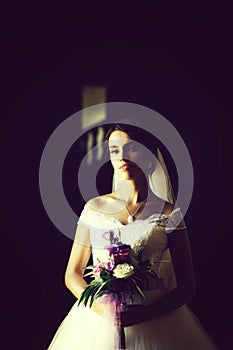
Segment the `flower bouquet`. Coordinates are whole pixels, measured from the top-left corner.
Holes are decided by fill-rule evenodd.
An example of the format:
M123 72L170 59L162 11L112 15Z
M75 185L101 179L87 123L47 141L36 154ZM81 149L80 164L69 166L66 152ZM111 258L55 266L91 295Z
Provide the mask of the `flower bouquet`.
M115 349L125 349L125 340L124 329L120 324L120 312L127 310L127 306L130 301L133 301L134 295L139 295L144 298L145 298L143 291L148 285L151 278L152 277L158 281L158 276L151 268L153 264L161 261L152 262L150 261L138 262L131 254L131 246L123 243L112 238L114 237L113 231L108 232L111 243L107 248L109 254L106 261L98 261L97 265L88 266L84 270L91 270L83 276L90 276L94 279L86 287L81 294L78 305L82 303L91 307L95 299L104 296L109 296L111 301L114 301L116 308L116 323L117 335L115 345Z

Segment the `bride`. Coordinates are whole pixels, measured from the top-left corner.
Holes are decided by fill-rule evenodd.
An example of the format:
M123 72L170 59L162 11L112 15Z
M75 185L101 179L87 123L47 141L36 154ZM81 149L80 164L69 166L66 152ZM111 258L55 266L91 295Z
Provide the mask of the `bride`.
M137 128L126 124L113 124L107 135L110 158L114 171L114 188L112 193L94 198L87 202L81 214L65 275L65 282L68 289L73 293L77 300L68 314L61 324L47 350L111 350L116 349L116 333L115 320L111 313L112 305L103 298L96 298L91 308L77 303L87 283L83 277L84 269L92 253L94 265L106 255L106 248L107 243L105 232L112 230L115 234L120 236L121 241L131 246L134 259L140 262L148 260L153 261L166 259L170 262L154 264L153 269L159 277L160 284L154 287L152 282L145 292L145 299L136 297L124 312L120 312L120 322L125 332L126 350L210 350L218 348L186 305L195 295L195 284L187 230L179 208L174 208L170 180L160 151L157 148L157 158L153 157L151 152L141 144L143 141Z

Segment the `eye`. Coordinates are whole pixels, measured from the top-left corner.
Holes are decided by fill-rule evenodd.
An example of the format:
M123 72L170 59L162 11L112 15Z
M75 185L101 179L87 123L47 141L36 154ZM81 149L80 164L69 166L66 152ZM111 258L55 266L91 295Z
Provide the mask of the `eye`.
M114 150L110 150L110 154L115 155L119 153L119 150L117 149L112 149Z
M138 148L136 144L134 143L130 143L129 147L128 147L131 152L134 152L138 150Z

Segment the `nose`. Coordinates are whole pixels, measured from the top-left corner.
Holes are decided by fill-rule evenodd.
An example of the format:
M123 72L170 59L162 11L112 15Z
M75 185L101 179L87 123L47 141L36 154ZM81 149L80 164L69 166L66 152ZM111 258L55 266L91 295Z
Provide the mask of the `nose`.
M126 147L122 147L122 149L121 147L119 151L118 158L120 160L128 160L129 158L129 153Z

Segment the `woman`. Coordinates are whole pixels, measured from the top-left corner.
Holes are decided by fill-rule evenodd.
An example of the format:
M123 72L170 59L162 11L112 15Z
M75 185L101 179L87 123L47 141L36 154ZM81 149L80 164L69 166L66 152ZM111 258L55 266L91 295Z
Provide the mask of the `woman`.
M149 350L153 349L168 350L209 350L217 348L185 304L193 298L195 291L195 283L186 227L179 209L174 209L169 178L160 153L158 153L159 162L155 159L149 150L140 144L140 135L128 125L120 124L114 124L108 134L108 147L111 161L114 171L114 182L115 190L111 193L91 199L85 206L79 221L65 276L66 285L78 300L87 284L83 277L84 269L93 253L93 262L101 261L106 254L106 231L112 230L123 243L130 244L134 259L141 262L148 261L160 261L165 258L169 258L169 263L158 263L153 265L153 270L159 277L159 284L151 283L145 292L145 299L138 297L120 315L120 321L125 331L126 349L135 350ZM96 298L91 308L80 305L76 302L69 313L60 326L48 350L111 350L115 349L115 321L110 315L112 308L112 303L105 298ZM162 174L163 180L159 190L159 196L152 191L156 187L154 179Z

